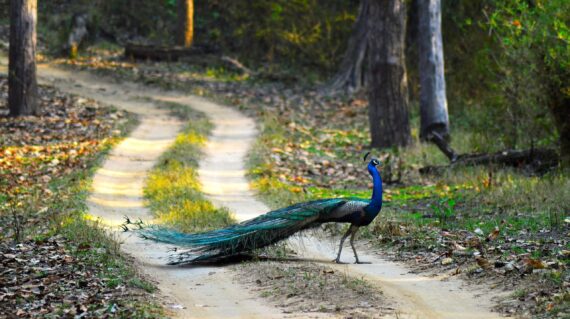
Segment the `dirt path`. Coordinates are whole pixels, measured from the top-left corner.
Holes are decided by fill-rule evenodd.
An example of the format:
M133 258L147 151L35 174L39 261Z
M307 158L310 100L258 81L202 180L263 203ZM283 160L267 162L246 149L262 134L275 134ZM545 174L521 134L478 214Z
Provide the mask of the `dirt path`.
M244 158L257 133L254 122L233 109L193 97L155 91L132 84L111 84L84 73L70 72L49 68L42 68L40 73L43 79L63 90L114 105L140 115L140 124L131 135L116 147L94 178L92 195L89 200L90 214L100 217L107 226L114 227L121 223L124 215L149 219L149 213L143 204L142 189L145 174L155 163L158 157L172 142L182 124L149 102L141 102L137 97L146 97L188 105L209 115L215 127L205 150L206 156L200 164L199 176L207 195L215 204L228 207L241 220L248 219L269 210L265 205L256 200L245 177ZM409 274L406 268L395 263L362 253L362 259L372 261L371 265L336 265L329 262L335 255L336 243L309 238L291 241L305 257L315 259L355 276L362 277L381 288L385 294L396 302L398 318L499 318L489 311L491 304L489 296L463 287L461 283L455 280ZM164 265L167 252L165 245L146 242L132 236L125 236L123 249L137 258L143 272L155 280L168 303L174 304L175 314L184 318L213 318L230 317L257 318L280 317L280 311L268 306L240 286L233 284L229 272L225 268L207 267L170 267ZM352 261L350 248L343 255L345 261Z
M164 96L164 92L150 90L133 84L119 84L107 82L86 73L65 71L44 66L40 68L41 82L52 84L64 91L94 99L129 111L139 115L140 124L129 136L113 149L103 165L94 176L92 193L88 200L90 214L100 218L103 224L117 231L117 235L123 242L122 249L134 257L143 273L153 280L159 288L165 303L174 316L182 318L277 318L282 317L280 310L265 305L263 301L239 285L233 282L231 273L223 267L174 267L165 265L169 246L144 241L135 236L118 231L118 225L123 222L123 216L127 215L133 218L152 219L148 210L144 205L142 192L145 175L154 165L159 156L166 150L173 141L183 124L163 110L158 109L153 103L142 101L141 97L177 98ZM233 159L236 165L231 166L232 170L240 167L248 145L256 132L252 121L249 126L241 122L232 123L233 113L229 112L228 123L215 123L214 138L209 145L215 149L228 151L224 160L225 165ZM177 102L188 104L198 109L216 112L216 105L211 105L199 99L185 98ZM251 212L245 208L236 212L239 219L251 218ZM205 165L204 169L217 172L216 168ZM248 211L249 215L240 216L240 211ZM232 136L238 138L238 143L234 144ZM216 132L221 132L220 139L216 137ZM217 112L222 113L223 109L219 108ZM223 114L217 114L224 120ZM242 137L250 138L242 141ZM241 189L247 190L242 184Z
M219 105L197 97L171 96L156 97L156 99L188 105L197 110L206 113L215 126L204 149L205 157L199 162L199 178L208 199L218 206L224 206L230 209L240 221L246 220L267 212L268 208L262 203L256 200L245 177L246 170L245 165L246 156L258 133L254 121L229 107Z

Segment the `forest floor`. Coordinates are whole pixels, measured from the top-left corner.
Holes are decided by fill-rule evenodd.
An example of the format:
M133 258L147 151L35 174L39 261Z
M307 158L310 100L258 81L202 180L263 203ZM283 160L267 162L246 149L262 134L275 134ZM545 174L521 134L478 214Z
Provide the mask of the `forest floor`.
M383 174L388 184L384 213L364 236L369 259L381 267L337 266L325 261L318 251L334 256L334 242L326 248L311 249L312 240L303 245L308 254L304 258L316 259L317 264L292 262L246 263L237 267L238 286L246 285L287 312L336 313L340 316L374 317L369 310L401 318L407 313L393 300L407 301L413 315L443 317L450 300L461 294L475 306L472 318L482 317L476 310L491 308L490 298L506 291L510 296L494 300L502 313L526 316L564 317L568 310L568 221L560 207L567 207L567 178L554 176L543 180L530 179L534 185L521 184L522 176L498 171L492 176L487 169L448 174L468 176L465 180L453 180L453 176L439 179L426 179L416 174L418 165L441 164L443 157L431 146L423 146L402 154L391 152L379 154L385 163ZM240 190L249 183L242 177L248 172L255 188L270 207L316 197L353 195L368 196L368 179L359 158L367 137L365 113L366 101L361 97L346 98L328 97L317 90L280 83L259 82L220 67L195 67L182 63L133 63L123 61L112 55L93 56L73 62L73 66L101 72L121 81L135 81L149 85L138 92L131 87L116 95L118 84L112 84L114 96L144 97L149 95L149 86L174 89L224 102L257 119L260 123L261 135L251 153L248 166L224 173L242 179ZM508 178L524 196L530 188L540 187L552 198L540 197L541 203L550 213L533 216L510 213L513 206L519 212L536 208L535 199L527 200L523 209L519 202L506 203ZM362 302L362 295L375 296L356 307L354 301L344 305L326 296L325 283L350 288L345 292ZM484 290L477 299L470 290L455 285L449 292L448 282L457 283L456 276L495 290ZM408 269L373 254L389 249L388 258L406 261L420 275L408 274ZM246 195L256 208L245 206L234 210L262 213L266 208L249 193ZM202 180L206 194L220 182L203 171L199 178L210 176L210 180ZM231 207L232 201L211 193L212 202ZM191 309L203 308L204 313L215 313L216 308L197 302ZM466 140L458 139L456 146L466 152ZM414 299L432 297L437 298L424 303ZM262 304L259 299L245 296L251 302ZM206 150L204 160L216 156ZM406 289L418 289L417 294L406 293ZM289 250L284 248L281 257L290 255ZM500 188L503 198L492 192ZM214 276L225 271L223 267L216 270ZM339 230L333 227L327 231L337 234ZM251 142L254 132L245 136ZM213 123L216 128L228 123ZM473 205L481 200L488 205ZM225 288L215 294L224 295ZM183 269L189 274L195 269ZM443 277L432 276L443 272ZM421 308L425 303L429 309ZM232 157L224 156L221 161Z

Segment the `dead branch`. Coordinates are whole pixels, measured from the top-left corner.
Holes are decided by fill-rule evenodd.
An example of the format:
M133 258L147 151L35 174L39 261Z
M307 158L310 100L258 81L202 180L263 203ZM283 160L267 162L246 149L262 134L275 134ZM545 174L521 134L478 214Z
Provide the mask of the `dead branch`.
M507 150L491 154L464 154L457 156L457 160L449 165L435 166L427 166L420 169L420 174L440 174L447 169L458 166L466 166L489 165L506 166L524 169L536 174L541 174L557 166L559 161L559 155L554 149L530 149L528 150Z
M249 76L257 76L259 72L256 72L248 68L241 63L236 59L228 56L222 56L221 59L224 63L225 62L232 67L245 74Z

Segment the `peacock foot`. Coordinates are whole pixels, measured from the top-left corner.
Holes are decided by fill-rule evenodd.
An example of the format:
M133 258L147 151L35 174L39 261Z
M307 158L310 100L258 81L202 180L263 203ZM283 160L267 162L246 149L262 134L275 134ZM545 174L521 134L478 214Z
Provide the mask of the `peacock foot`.
M337 258L338 259L331 260L337 264L346 264L346 262L339 261L341 260Z
M364 261L360 261L358 260L354 262L356 263L354 264L371 264L371 262Z

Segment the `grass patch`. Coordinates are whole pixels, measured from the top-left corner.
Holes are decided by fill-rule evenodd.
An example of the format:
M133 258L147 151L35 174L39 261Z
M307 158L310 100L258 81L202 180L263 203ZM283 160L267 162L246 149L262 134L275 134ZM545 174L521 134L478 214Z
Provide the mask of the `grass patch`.
M201 155L201 149L211 128L210 124L204 114L194 111L187 107L171 103L162 105L170 109L172 113L189 122L182 132L178 135L173 145L160 159L158 164L150 173L147 179L144 193L151 211L160 221L181 231L188 232L204 231L226 226L235 223L235 219L226 208L217 208L202 195L197 173L198 162Z

